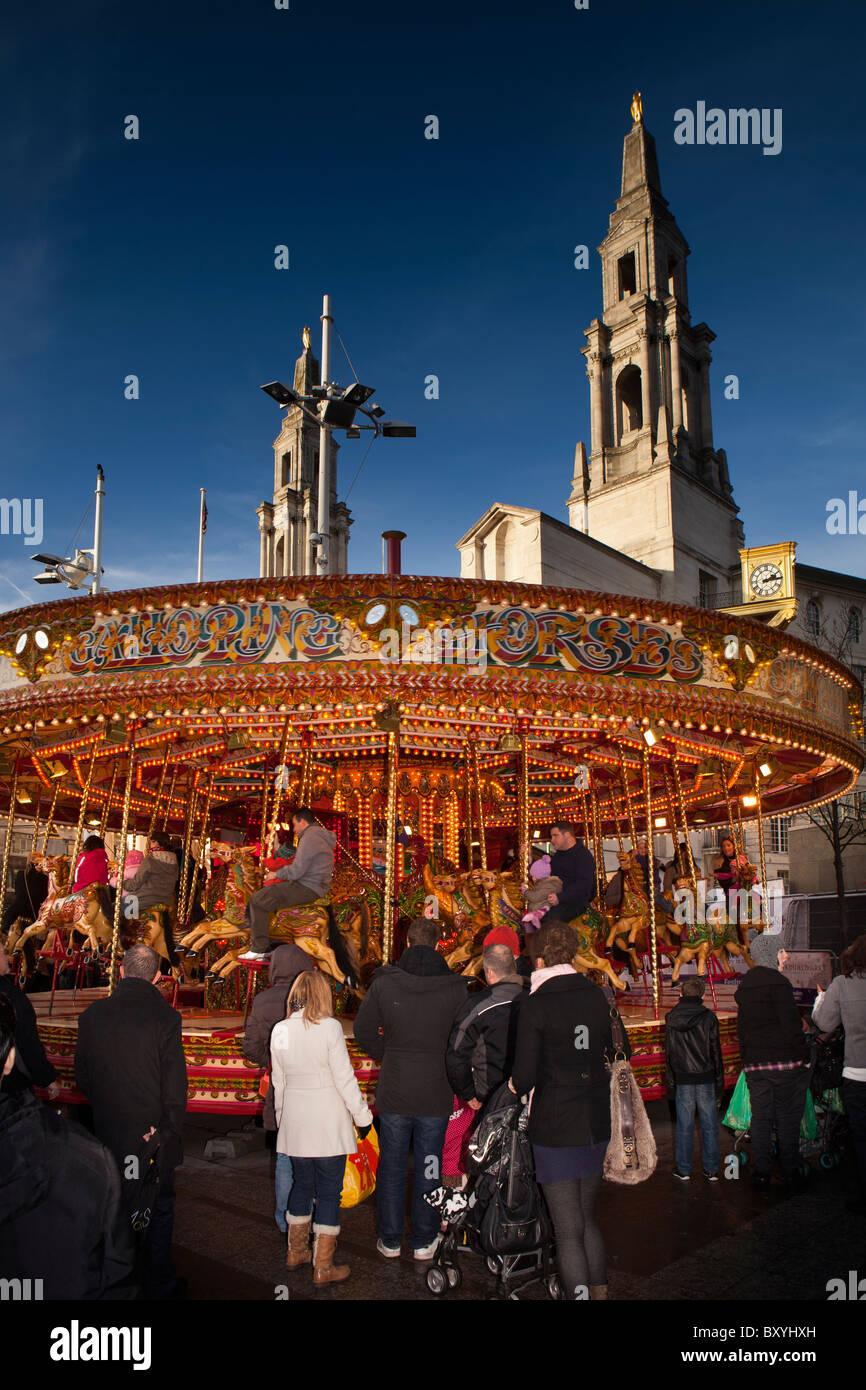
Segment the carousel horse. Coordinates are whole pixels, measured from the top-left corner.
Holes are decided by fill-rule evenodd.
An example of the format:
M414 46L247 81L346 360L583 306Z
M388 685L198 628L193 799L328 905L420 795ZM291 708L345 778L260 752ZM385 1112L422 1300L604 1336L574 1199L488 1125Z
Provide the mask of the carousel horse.
M451 970L463 965L461 973L468 978L480 976L483 960L483 939L491 928L506 927L520 934L524 904L523 893L518 879L513 874L478 869L460 877L459 888L471 910L458 944L443 952ZM461 921L459 912L454 925Z
M68 928L86 938L89 950L97 955L101 947L111 941L112 927L107 911L107 890L105 886L90 884L75 892L68 893L68 862L66 856L51 856L42 858L40 863L49 880L48 894L35 921L17 936L9 948L11 952L21 952L29 941L35 938L49 945L50 941L49 933L58 928Z
M173 977L179 981L182 977L181 963L174 943L172 927L173 907L165 904L157 904L142 911L139 919L125 919L121 931L122 944L125 950L134 945L146 945L168 964Z
M616 989L624 990L625 986L614 969L609 958L599 954L598 950L604 939L606 920L598 909L596 901L591 904L584 913L569 924L578 936L579 950L572 961L573 968L580 973L586 973L592 970L599 970L607 977Z
M235 944L210 966L209 975L226 980L237 968L240 955L250 946L250 930L243 918L248 900L260 886L261 874L253 847L212 843L212 853L227 862L230 867L225 886L224 908L220 916L200 923L181 939L181 949L197 954L214 941L222 945L234 937ZM271 916L269 931L270 938L279 942L294 943L319 963L324 971L340 983L360 965L347 946L332 909L332 900L340 893L339 870L335 874L327 896L306 904L282 909Z
M606 943L608 948L625 939L627 955L634 946L639 934L645 930L649 920L649 902L645 886L642 868L633 851L620 851L617 856L622 877L622 898L616 910L616 915L607 936Z

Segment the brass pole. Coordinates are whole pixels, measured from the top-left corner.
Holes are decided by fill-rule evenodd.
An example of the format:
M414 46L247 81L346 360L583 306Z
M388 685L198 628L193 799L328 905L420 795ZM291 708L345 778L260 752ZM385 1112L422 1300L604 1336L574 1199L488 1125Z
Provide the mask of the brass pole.
M762 808L759 775L756 767L755 776L755 790L757 802L756 808L757 812L757 828L758 832L762 895L761 901L760 923L765 927L770 925L769 920L764 922L764 905L767 899L767 884L765 851Z
M53 826L55 811L62 779L58 779L55 783L51 805L48 818L43 832L42 851L43 856L47 851L47 847L50 837L50 833Z
M82 793L79 815L70 863L69 874L70 892L74 884L75 867L82 839L84 824L93 775L96 752L96 745L94 741L87 775Z
M109 974L109 993L113 993L117 982L117 971L120 949L120 928L123 899L123 883L127 845L127 834L134 776L134 760L135 726L131 725L128 731L127 748L127 764L120 834L120 848L117 873L117 890L115 900Z
M398 735L394 732L387 732L387 787L386 810L386 868L383 901L383 963L390 964L392 959L395 918L397 794L398 754Z
M267 839L267 853L262 852L262 857L273 857L284 790L284 784L288 779L286 760L290 730L291 715L288 713L284 726L278 755L277 780L275 788L272 806L270 826Z
M464 774L464 805L465 809L464 830L465 846L467 858L467 870L471 871L473 859L472 854L472 785L470 763L470 746L467 740L465 747Z
M167 741L165 749L160 778L156 796L147 832L147 837L148 845L154 834L160 800L161 798L166 775L171 744Z
M0 874L0 912L5 909L5 900L11 859L13 830L15 819L20 757L16 755L11 786L10 805L7 821L2 870Z
M652 802L649 746L645 744L643 751L643 763L649 878L648 898L649 902L650 936L653 1000L654 1013L658 1018L659 1002L659 979L657 949L655 889L655 876L652 819Z
M690 839L686 808L676 753L675 752L672 762L676 790L685 837L689 864L693 885L697 890L697 872Z
M480 777L477 752L477 742L474 738L470 743L470 751L472 778L476 801L479 840L480 862L482 870L486 871L487 865L485 826L484 819Z
M529 779L527 749L527 737L525 731L521 731L520 769L518 795L518 844L520 880L523 884L528 881L529 857Z
M187 886L185 907L182 922L186 923L190 916L199 870L203 864L206 833L211 803L214 774L213 767L209 773L207 788L201 813L201 821L199 829L199 861L194 864L190 845L189 873Z
M735 846L735 850L738 855L744 853L742 841L741 839L738 844L737 831L725 767L722 759L719 759L720 771L724 788L727 812L730 828L730 836Z
M111 803L114 792L116 782L118 765L118 761L116 758L113 765L112 776L107 798L104 804L100 824L100 837L104 838L106 832L108 819L110 813Z
M618 747L622 783L632 848L633 851L637 844L635 824L626 768L624 751L621 744Z
M177 891L178 915L179 923L183 920L182 911L186 895L187 882L189 877L190 851L193 823L195 815L198 793L195 787L195 777L193 773L188 780L187 792L188 812L184 832L183 855L180 878Z
M168 828L175 789L178 773L178 767L174 766L165 811L162 828L164 832L167 832Z
M263 789L260 822L260 834L259 838L260 850L260 858L265 856L265 844L267 836L268 818L269 784L268 761L266 753L264 761L263 774Z
M42 795L42 788L40 784L35 814L33 832L31 841L30 856L35 854L40 822L40 818Z

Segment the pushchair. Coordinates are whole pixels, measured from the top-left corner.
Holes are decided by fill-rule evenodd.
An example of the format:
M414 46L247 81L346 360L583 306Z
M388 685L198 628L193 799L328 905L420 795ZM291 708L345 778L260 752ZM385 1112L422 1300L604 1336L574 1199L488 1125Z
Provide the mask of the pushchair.
M503 1084L488 1101L469 1144L467 1154L467 1185L462 1189L438 1188L425 1197L439 1212L444 1226L443 1238L425 1277L429 1291L438 1296L462 1285L462 1273L457 1259L459 1251L470 1251L481 1256L498 1283L492 1297L518 1300L521 1291L533 1284L543 1284L552 1299L562 1298L561 1285L554 1266L552 1227L541 1193L535 1181L533 1157L527 1133L528 1108Z

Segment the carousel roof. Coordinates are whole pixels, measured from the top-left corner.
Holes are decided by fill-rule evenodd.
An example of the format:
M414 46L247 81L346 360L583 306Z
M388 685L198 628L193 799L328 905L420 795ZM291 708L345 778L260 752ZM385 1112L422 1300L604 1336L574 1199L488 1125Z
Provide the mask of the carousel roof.
M716 824L754 815L756 789L765 814L782 814L838 796L853 786L863 764L860 686L847 667L786 633L723 612L600 593L504 583L396 575L353 576L173 585L64 599L0 615L0 749L7 806L16 769L19 811L53 800L56 820L77 818L85 787L88 807L107 825L119 823L129 757L133 759L132 815L182 820L192 793L207 787L216 823L244 825L280 766L291 790L304 774L315 801L350 813L360 796L384 807L388 733L399 727L399 796L444 803L465 797L471 750L479 769L488 825L517 823L522 753L525 748L530 823L537 826L564 815L583 819L587 772L606 830L629 819L645 824L645 751L648 746L653 820L660 831L677 819L673 799L679 794L693 824Z

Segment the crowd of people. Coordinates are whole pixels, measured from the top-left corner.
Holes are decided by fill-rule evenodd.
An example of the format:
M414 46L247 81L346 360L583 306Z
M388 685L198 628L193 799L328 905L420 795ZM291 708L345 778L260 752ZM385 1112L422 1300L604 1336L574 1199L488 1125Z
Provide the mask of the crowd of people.
M434 1259L441 1237L441 1215L427 1199L438 1187L463 1181L460 1162L447 1161L449 1127L460 1114L464 1138L502 1087L529 1101L528 1128L537 1179L552 1222L561 1286L567 1298L606 1299L608 1288L605 1244L596 1209L611 1132L609 1065L615 1056L611 995L602 982L572 968L579 942L567 919L580 913L595 891L595 864L570 825L554 826L552 855L535 881L545 885L548 909L523 940L509 928L494 928L483 942L484 989L471 992L468 979L451 971L439 950L439 922L417 917L397 962L376 970L353 1024L355 1041L380 1067L373 1112L356 1079L328 980L298 946L277 945L269 957L269 986L256 995L243 1038L243 1051L269 1078L263 1121L276 1140L274 1221L285 1238L288 1270L310 1269L315 1286L346 1281L352 1271L336 1258L345 1165L375 1122L380 1150L376 1186L377 1253L387 1261L401 1256L405 1238L419 1265ZM74 1076L91 1109L92 1134L37 1101L34 1085L56 1096L58 1082L39 1040L31 1002L9 979L8 958L0 953L0 1274L44 1279L48 1298L177 1298L184 1292L171 1257L176 1168L182 1162L187 1083L179 1014L159 991L160 960L147 946L127 949L115 993L90 1005L80 1016ZM769 1189L774 1130L783 1181L791 1191L803 1184L797 1141L808 1081L806 1038L778 937L764 932L750 943L754 965L736 989L739 1048L750 1096L754 1184ZM717 1017L703 1003L703 979L689 975L665 1021L666 1084L676 1110L675 1179L691 1180L696 1122L701 1132L701 1170L709 1183L719 1180L723 1065ZM844 952L841 973L814 1003L815 1027L846 1030L843 1091L858 1167L860 1212L866 1190L866 935ZM273 869L293 871L252 898L253 945L264 947L256 898L271 893L264 907L311 900L333 851L309 812L296 812L297 853ZM123 887L148 906L173 891L178 865L173 849L156 838ZM94 856L82 872L105 872ZM92 844L83 856L105 853ZM407 1227L407 1181L412 1172Z

